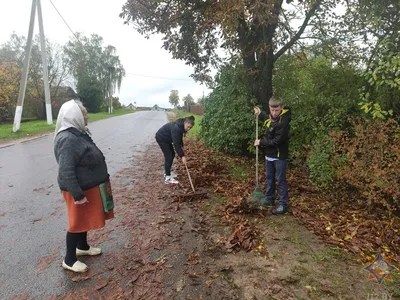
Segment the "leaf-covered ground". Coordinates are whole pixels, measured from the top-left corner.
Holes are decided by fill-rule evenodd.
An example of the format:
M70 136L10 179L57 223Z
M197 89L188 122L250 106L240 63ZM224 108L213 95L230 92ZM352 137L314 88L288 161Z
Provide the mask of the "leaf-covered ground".
M327 196L316 192L301 173L290 171L288 179L293 207L291 213L281 217L273 216L269 210L249 210L244 200L254 189L254 161L223 156L212 151L188 137L185 142L189 169L197 192L208 192L208 197L191 197L191 190L184 166L176 160L175 167L181 183L178 187L163 184L163 155L155 143L145 153L136 153L130 164L113 178L113 187L116 203L116 218L110 221L103 230L92 232L89 237L92 244L101 246L104 250L103 256L82 258L90 267L90 272L78 275L66 272L69 280L65 287L66 292L49 299L369 299L390 299L385 297L400 295L399 277L396 272L392 272L393 282L385 281L383 285L368 279L363 249L376 246L375 232L380 232L385 220L375 221L374 216L369 216L348 204L345 209L335 206L335 195ZM381 250L395 257L399 249L392 244L397 235L386 233L378 235L381 240ZM399 223L393 222L391 229L397 229ZM21 295L18 299L29 299L29 295ZM347 198L341 202L352 202ZM367 228L369 236L364 235Z

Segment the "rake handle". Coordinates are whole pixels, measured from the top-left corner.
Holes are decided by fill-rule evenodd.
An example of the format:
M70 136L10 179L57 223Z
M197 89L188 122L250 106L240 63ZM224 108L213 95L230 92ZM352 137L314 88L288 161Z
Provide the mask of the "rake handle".
M258 185L259 179L259 169L258 171L259 165L259 146L256 146L256 182ZM259 116L257 114L256 117L256 139L258 139L259 131L258 120Z
M184 163L188 176L191 186L191 187L193 191L194 194L195 192L195 191L192 181L187 165L187 164L185 161Z

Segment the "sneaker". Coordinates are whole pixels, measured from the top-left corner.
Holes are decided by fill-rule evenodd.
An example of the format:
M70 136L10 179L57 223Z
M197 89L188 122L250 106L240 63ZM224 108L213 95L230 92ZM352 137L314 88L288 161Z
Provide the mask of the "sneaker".
M63 260L62 266L64 269L72 271L78 273L86 272L88 269L87 265L79 261L76 261L73 265L72 267L68 266Z
M171 176L166 176L164 180L164 183L167 184L179 184L179 181L178 181L174 178Z
M170 176L174 178L177 178L178 176L176 173L171 171L171 175ZM164 177L165 179L166 175L164 172Z
M102 252L103 251L99 248L91 247L87 250L82 250L77 248L76 251L76 255L79 256L87 255L91 256L100 255Z
M261 205L265 207L274 207L275 205L275 201L273 200L265 199L261 201Z
M279 205L278 208L272 211L272 214L277 215L284 215L286 212L287 214L288 208L281 205Z

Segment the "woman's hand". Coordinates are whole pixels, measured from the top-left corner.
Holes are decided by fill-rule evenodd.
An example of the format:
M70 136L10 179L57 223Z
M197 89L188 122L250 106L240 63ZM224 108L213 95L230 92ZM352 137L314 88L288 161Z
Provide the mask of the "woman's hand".
M260 145L260 141L258 138L256 141L255 139L254 146L259 146Z
M78 201L73 202L76 204L74 205L83 205L87 203L89 203L89 202L86 197Z
M187 160L185 156L184 156L181 158L183 163L186 164L187 162Z

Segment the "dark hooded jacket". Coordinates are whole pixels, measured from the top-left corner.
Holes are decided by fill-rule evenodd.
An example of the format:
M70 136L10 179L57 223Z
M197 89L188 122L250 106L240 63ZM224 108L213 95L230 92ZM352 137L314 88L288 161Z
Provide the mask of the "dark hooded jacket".
M157 142L162 143L172 143L177 153L180 157L184 157L183 142L183 135L185 134L184 123L185 119L181 118L173 122L168 123L164 125L158 130L156 134L156 138Z
M267 157L276 158L284 160L288 158L289 146L289 135L291 116L291 112L289 107L284 107L281 113L278 117L274 119L270 116L264 123L264 127L266 130L265 136L261 139L260 144L262 150Z

